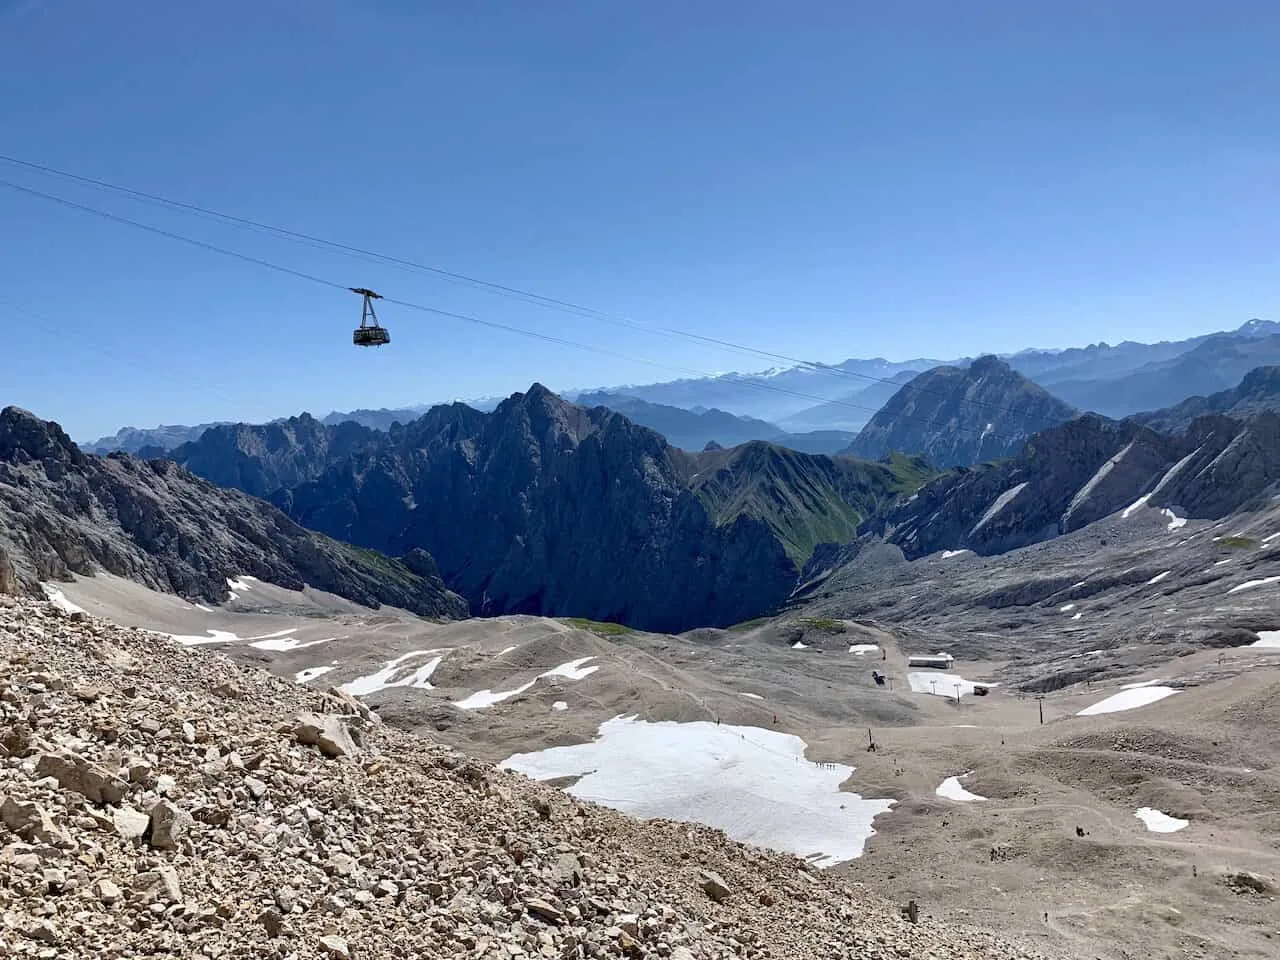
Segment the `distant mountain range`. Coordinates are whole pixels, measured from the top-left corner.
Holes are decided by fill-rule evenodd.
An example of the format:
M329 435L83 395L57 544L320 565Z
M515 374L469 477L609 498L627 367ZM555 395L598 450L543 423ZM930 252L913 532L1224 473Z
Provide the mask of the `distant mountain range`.
M755 373L736 373L651 384L563 392L565 399L584 403L599 402L619 411L624 396L668 409L655 411L635 406L627 412L637 420L667 433L671 442L683 448L700 449L710 441L728 447L743 439L771 439L805 452L827 452L839 448L842 434L859 432L907 380L938 366L967 367L973 358L943 360L918 358L904 361L850 359L834 364L807 364ZM1000 356L1011 368L1075 407L1117 417L1170 406L1194 392L1206 395L1233 387L1246 372L1260 365L1280 364L1280 323L1252 320L1233 331L1153 344L1126 342L1060 350L1026 350ZM212 423L190 427L126 428L84 446L87 451L101 453L119 450L153 456L199 438ZM380 431L417 418L426 407L331 412L320 420L329 426L349 420ZM715 421L676 420L670 409L717 414ZM489 412L499 403L498 397L467 401L471 407ZM749 422L737 425L721 418L726 414ZM772 436L755 436L766 431L761 422L777 429Z
M104 570L192 600L219 602L229 596L228 578L246 575L296 590L308 585L372 607L387 603L429 616L465 616L466 602L444 586L429 555L418 549L398 561L366 549L358 549L303 528L269 504L236 490L217 487L167 460L142 461L120 453L103 458L83 453L58 426L12 406L0 411L0 592L37 591L39 582Z
M754 440L764 440L805 453L834 453L847 447L854 437L852 432L840 430L825 430L797 433L790 433L767 421L732 414L716 409L689 410L651 402L623 394L607 391L578 394L575 403L585 407L602 406L626 416L634 422L659 432L671 445L690 452L700 451L708 446L731 447Z
M895 451L922 456L940 467L964 466L1009 456L1019 451L1028 436L1071 419L1078 412L994 356L986 356L964 367L941 366L921 374L900 388L862 430L845 453L875 459Z
M1162 432L1185 433L1196 419L1212 413L1229 415L1234 418L1245 419L1255 414L1268 410L1280 412L1280 366L1263 366L1250 371L1237 386L1206 396L1193 396L1167 409L1135 415L1129 419Z

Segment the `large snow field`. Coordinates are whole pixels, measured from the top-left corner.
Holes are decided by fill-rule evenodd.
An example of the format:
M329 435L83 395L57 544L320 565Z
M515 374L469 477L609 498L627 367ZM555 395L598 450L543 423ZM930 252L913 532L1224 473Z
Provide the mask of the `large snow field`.
M1076 716L1089 716L1131 710L1154 703L1176 693L1175 689L1165 686L1154 685L1155 681L1147 681L1145 685L1136 685L1112 695L1078 712Z
M1190 821L1172 817L1152 808L1143 807L1136 811L1135 816L1144 823L1148 831L1163 833L1175 832L1188 826Z
M823 867L859 857L873 832L872 818L891 809L893 799L870 800L838 789L855 768L840 764L817 764L804 759L805 743L799 737L754 727L701 722L648 722L621 715L601 724L595 742L514 755L500 765L539 780L580 776L568 793L643 818L665 818L702 823L722 830L735 840L808 857Z
M968 680L957 674L933 672L910 672L907 677L911 692L941 696L954 699L957 693L958 684L960 697L972 695L975 685L990 687L997 686L991 683L977 683Z

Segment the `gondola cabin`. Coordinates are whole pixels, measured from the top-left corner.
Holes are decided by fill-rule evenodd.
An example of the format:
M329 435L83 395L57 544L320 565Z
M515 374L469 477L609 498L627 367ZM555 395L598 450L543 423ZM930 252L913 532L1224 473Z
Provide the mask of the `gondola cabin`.
M379 325L372 301L376 299L382 299L380 295L366 288L349 288L354 292L361 295L363 299L361 325L353 330L353 344L357 346L380 346L390 343L389 330Z

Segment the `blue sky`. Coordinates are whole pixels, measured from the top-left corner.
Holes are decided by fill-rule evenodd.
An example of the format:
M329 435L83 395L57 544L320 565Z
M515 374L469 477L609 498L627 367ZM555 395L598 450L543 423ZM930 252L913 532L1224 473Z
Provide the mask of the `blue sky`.
M0 0L0 152L591 306L604 311L807 358L944 356L1127 339L1171 339L1238 325L1251 317L1280 318L1280 8L1264 2L819 2L439 3L416 0L225 0L209 3ZM0 188L0 319L6 358L0 403L21 403L86 440L122 425L244 419L505 393L539 380L555 388L671 379L683 368L708 372L768 365L723 351L600 323L123 199L1 164L0 177L349 285L592 344L678 370L585 353L389 306L381 311L394 343L379 352L351 347L357 298Z

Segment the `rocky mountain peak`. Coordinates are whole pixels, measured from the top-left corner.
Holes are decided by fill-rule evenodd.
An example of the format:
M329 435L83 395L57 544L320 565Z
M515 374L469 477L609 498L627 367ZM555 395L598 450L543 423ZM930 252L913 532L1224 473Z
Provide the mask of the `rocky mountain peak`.
M0 411L0 460L21 461L37 461L76 464L83 462L85 456L57 422L42 420L27 410L14 406L9 406Z
M847 452L874 460L890 452L924 456L940 467L966 466L1015 454L1028 436L1071 419L1076 410L991 354L975 359L968 367L941 366L925 372L904 385L864 427Z

